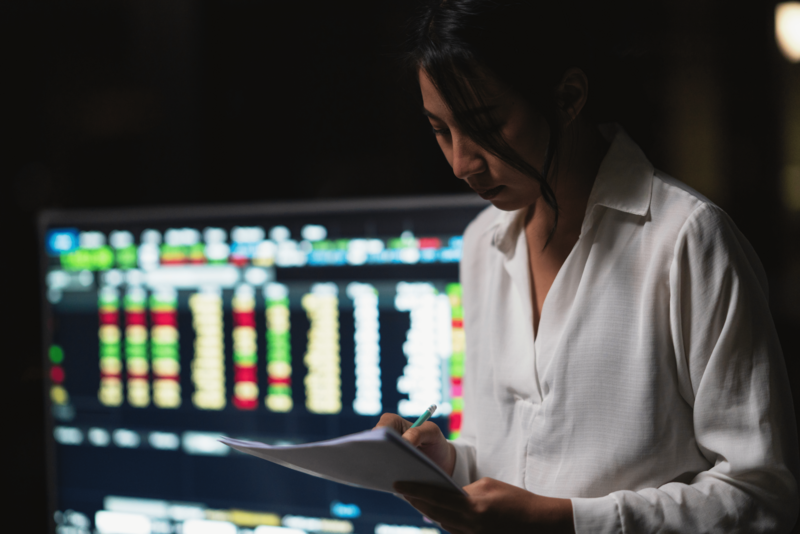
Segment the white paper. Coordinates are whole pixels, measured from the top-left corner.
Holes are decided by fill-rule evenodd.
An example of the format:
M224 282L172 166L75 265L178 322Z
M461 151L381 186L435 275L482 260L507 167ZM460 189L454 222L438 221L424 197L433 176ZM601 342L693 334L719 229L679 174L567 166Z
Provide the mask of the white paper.
M271 446L266 444L223 437L219 441L239 451L312 475L348 485L392 493L396 493L392 486L394 482L402 481L424 483L440 487L447 490L465 493L443 470L391 429L384 427L324 441L299 445Z

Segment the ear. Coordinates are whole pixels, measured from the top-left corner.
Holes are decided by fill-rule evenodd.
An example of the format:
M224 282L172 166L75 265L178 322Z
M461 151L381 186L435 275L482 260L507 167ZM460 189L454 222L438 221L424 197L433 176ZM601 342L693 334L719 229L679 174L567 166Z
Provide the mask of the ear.
M565 126L571 123L579 114L585 105L588 95L588 79L584 72L578 68L570 68L564 74L556 90L556 102L558 107L564 114Z

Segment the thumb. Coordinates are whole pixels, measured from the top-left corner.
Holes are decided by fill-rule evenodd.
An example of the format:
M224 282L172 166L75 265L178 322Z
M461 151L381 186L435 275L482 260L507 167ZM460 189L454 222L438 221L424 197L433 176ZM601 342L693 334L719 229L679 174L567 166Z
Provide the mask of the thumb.
M402 435L402 438L406 440L415 447L419 447L422 443L422 435L419 427L407 429Z

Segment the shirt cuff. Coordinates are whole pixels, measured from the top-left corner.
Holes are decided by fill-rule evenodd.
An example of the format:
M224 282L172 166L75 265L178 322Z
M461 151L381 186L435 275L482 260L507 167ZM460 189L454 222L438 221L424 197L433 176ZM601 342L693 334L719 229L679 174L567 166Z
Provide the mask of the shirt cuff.
M468 485L473 482L471 474L474 471L471 466L474 465L474 449L472 446L456 441L448 441L454 446L456 453L456 459L452 479L461 487Z
M619 534L623 532L622 524L618 502L612 494L601 498L572 498L573 516L576 534Z

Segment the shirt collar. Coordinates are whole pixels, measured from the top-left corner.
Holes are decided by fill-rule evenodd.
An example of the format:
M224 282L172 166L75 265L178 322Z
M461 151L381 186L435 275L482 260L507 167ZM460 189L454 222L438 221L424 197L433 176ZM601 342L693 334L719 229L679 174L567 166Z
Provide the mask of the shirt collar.
M648 214L651 199L653 166L638 146L618 124L605 124L599 126L601 133L610 143L608 151L601 163L588 202L582 233L593 221L589 219L597 205L640 216ZM527 207L515 211L501 212L492 226L494 230L492 244L506 256L513 257L519 233L522 228Z
M591 213L593 206L598 205L644 217L648 213L651 199L653 166L638 146L618 124L605 124L600 126L600 131L610 143L609 149L601 164L587 204L587 214Z

